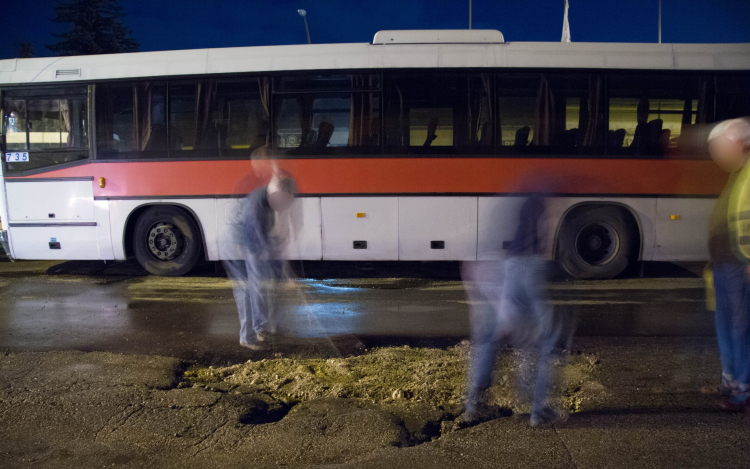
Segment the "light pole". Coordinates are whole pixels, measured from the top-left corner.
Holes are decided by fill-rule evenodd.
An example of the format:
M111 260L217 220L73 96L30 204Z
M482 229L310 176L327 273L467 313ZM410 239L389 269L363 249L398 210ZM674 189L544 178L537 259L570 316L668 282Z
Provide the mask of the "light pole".
M472 0L469 0L469 28L471 31L472 27Z
M658 19L658 43L662 43L662 0L659 0Z
M302 17L304 21L308 44L311 44L311 42L309 30L308 25L306 19L306 10L302 9L298 9L298 14Z

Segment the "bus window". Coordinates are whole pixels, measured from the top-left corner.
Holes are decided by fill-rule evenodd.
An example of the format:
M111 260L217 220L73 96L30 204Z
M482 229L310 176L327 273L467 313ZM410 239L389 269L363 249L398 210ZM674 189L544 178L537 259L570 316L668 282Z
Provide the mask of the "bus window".
M88 142L86 128L86 110L87 102L85 98L75 99L37 99L27 101L29 144L30 150L41 150L67 148L88 148Z
M275 146L291 154L318 154L350 152L359 153L370 153L380 151L380 92L370 90L379 88L379 75L314 75L308 77L300 76L280 77L277 82L277 89L274 97L275 135ZM299 92L291 90L318 90L326 91L303 91Z
M61 141L62 119L59 99L33 99L27 101L29 144L29 149L34 150L57 149L61 148Z
M263 85L263 78L249 82L219 82L218 86L216 104L208 127L205 131L208 135L204 139L204 145L209 148L214 147L214 141L220 150L242 151L245 155L266 145L268 137L269 119L266 109L262 102L259 90L259 83Z
M267 79L259 78L253 78L242 80L221 80L209 79L196 82L171 82L169 86L169 103L170 157L203 157L212 158L226 156L249 156L252 151L265 145L268 138L268 109L264 106L260 91L260 87L268 88Z
M492 89L492 75L487 73L462 74L453 72L435 73L411 73L395 74L389 77L386 101L386 146L392 152L421 153L454 153L458 152L479 153L492 153L494 143L494 129Z
M498 117L500 128L499 153L504 154L533 154L562 155L600 152L603 145L603 130L602 77L597 75L562 73L503 73L497 76L498 104Z
M165 84L156 82L141 82L125 84L102 84L96 86L96 115L97 157L101 159L115 158L166 157Z
M4 122L6 150L25 150L27 147L27 136L26 131L27 127L26 116L26 101L19 99L15 100L11 99L6 99L2 105L5 111Z
M744 117L750 117L750 73L724 73L716 77L716 121L721 121L729 119Z
M83 98L76 98L72 99L61 99L60 104L63 121L61 140L62 148L88 148L87 109L87 99Z
M609 76L607 153L617 155L650 156L661 156L673 153L676 149L683 133L688 133L696 123L702 123L699 118L700 96L706 94L700 92L701 79L696 77L678 77L671 75L658 76L650 75L617 75Z
M196 146L196 133L199 117L197 112L199 93L212 92L208 90L201 89L202 85L197 83L187 84L170 83L169 88L169 114L170 150L193 150Z
M5 133L6 149L11 150L24 150L30 153L29 159L16 162L7 162L7 171L24 171L87 158L89 145L88 136L88 102L86 97L87 87L77 87L50 89L45 91L20 89L8 90L3 103L3 124Z

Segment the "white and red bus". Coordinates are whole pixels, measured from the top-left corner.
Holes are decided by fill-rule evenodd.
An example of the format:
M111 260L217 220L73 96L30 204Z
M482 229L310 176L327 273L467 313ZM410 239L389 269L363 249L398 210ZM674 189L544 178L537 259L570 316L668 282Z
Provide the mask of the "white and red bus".
M382 31L371 43L255 47L0 60L0 91L2 95L2 182L0 208L6 250L11 258L123 260L134 255L154 275L182 275L201 259L220 260L220 233L233 219L237 202L257 180L253 165L267 158L296 177L300 194L290 215L294 225L288 256L303 260L481 260L502 256L502 243L512 238L513 226L497 217L523 200L519 182L552 174L557 182L549 209L552 234L544 245L549 258L558 258L572 275L582 278L609 278L637 260L687 261L707 259L708 214L727 177L705 158L705 135L712 122L750 114L750 44L697 45L505 42L500 31Z

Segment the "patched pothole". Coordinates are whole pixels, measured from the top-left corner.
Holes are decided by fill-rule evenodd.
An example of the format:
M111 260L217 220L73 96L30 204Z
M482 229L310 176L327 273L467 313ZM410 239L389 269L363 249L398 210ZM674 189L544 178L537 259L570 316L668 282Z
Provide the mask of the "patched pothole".
M247 409L240 422L254 424L278 421L298 404L323 399L338 399L375 405L399 418L409 435L409 444L417 444L439 437L460 413L464 397L467 365L470 346L466 341L456 346L444 348L387 347L372 349L361 355L331 359L293 358L264 359L226 367L193 366L184 373L181 386L193 386L233 396L245 396ZM575 353L568 357L559 359L555 365L558 386L552 393L556 406L572 412L581 411L588 399L606 393L606 389L596 379L597 357L591 354ZM488 396L488 404L522 414L529 410L517 393L517 363L523 354L514 350L509 350L501 356L495 371L495 384Z

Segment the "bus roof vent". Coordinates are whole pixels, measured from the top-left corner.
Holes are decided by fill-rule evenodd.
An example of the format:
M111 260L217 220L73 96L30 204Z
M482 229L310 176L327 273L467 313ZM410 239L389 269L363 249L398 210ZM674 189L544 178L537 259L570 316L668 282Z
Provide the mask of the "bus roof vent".
M81 70L79 69L58 69L55 74L55 78L64 77L80 77L80 74Z
M379 45L390 44L496 44L505 42L503 35L499 30L484 30L474 29L472 30L390 30L380 31L376 33L373 40L373 44Z

